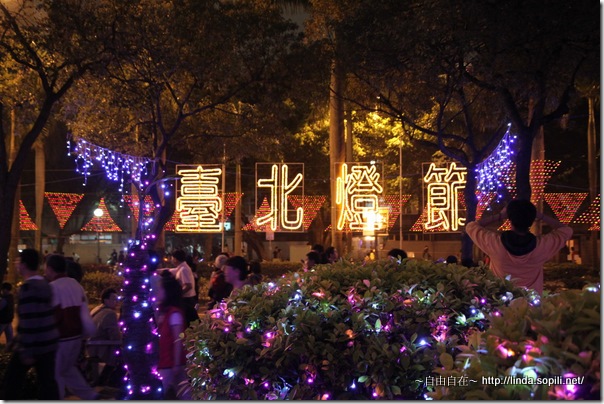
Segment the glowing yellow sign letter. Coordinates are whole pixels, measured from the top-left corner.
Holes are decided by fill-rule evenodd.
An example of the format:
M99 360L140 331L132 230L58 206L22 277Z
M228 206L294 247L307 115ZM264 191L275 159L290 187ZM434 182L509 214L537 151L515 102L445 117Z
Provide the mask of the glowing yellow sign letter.
M380 182L380 175L375 164L357 164L352 166L348 173L348 163L342 163L340 170L340 174L336 180L336 204L341 206L340 214L338 218L337 229L343 230L347 222L350 229L356 231L367 230L369 227L373 229L375 225L375 221L371 223L369 218L374 217L380 211L378 196L383 193L383 188Z
M271 169L271 177L258 179L257 184L258 188L270 188L270 195L269 202L270 210L266 215L256 218L256 225L261 226L268 225L272 231L282 230L293 231L302 230L304 214L303 208L299 207L294 210L294 214L295 218L289 219L288 197L299 187L303 180L303 173L296 174L293 179L289 182L289 166L286 164L272 164ZM301 165L303 170L303 164L299 163L293 163Z
M179 213L180 220L176 227L176 232L220 232L222 228L221 216L223 208L223 202L218 193L218 185L222 177L223 171L222 166L210 168L199 166L184 166L193 168L181 168L182 166L177 166L177 173L180 177L180 183L179 194L176 201L176 209Z
M431 163L427 172L423 179L427 186L427 221L424 225L425 230L433 230L439 228L444 231L457 231L461 225L465 224L465 218L459 218L459 196L465 186L467 170L463 167L457 167L456 163L452 162L447 167L436 167L436 163Z

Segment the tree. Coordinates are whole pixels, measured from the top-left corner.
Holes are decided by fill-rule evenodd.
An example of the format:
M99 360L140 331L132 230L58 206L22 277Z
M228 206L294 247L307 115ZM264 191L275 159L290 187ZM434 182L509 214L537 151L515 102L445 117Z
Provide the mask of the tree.
M6 5L0 2L0 25L2 32L0 41L0 157L0 277L6 275L8 254L11 235L11 224L14 212L15 197L26 160L36 141L42 133L54 111L54 107L87 71L107 61L110 55L106 45L110 43L113 34L110 28L114 16L109 9L83 1L24 1L16 1ZM7 120L10 110L18 108L30 118L24 127L20 143L9 167L8 146L11 134Z

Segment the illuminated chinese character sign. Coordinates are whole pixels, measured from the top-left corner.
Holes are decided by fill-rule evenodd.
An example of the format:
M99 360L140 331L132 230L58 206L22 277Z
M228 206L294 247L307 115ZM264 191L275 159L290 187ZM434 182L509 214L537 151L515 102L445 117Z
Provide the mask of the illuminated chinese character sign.
M268 203L268 209L256 218L256 226L275 232L300 232L304 231L304 209L300 206L296 207L290 202L293 196L304 197L304 163L256 163L256 206L265 199Z
M368 231L381 230L384 220L375 220L385 216L384 209L379 204L380 197L383 193L381 164L361 163L343 163L336 165L336 202L339 214L337 224L337 230L348 229L352 231Z
M441 164L433 163L423 163L422 167L423 171L423 181L426 197L426 204L425 220L423 227L425 231L449 231L454 232L459 230L465 223L465 213L459 200L463 197L463 191L465 187L467 171L465 167L458 167L455 162Z
M219 194L219 190L224 180L224 170L222 165L177 165L176 170L178 178L177 183L176 210L178 214L178 222L175 228L175 232L186 232L195 233L204 232L209 233L222 231L223 202Z

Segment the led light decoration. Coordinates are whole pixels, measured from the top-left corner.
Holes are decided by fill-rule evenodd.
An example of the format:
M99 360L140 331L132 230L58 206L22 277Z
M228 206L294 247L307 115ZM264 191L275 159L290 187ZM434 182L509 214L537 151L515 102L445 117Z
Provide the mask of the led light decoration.
M222 197L222 193L220 193L222 200L223 198L224 214L224 220L226 221L231 215L238 202L239 202L244 193L228 192L223 195Z
M176 232L199 233L214 233L222 231L223 202L219 195L218 191L221 180L224 181L224 165L178 165L176 169L180 184L177 190L176 209L179 213L180 223L176 225Z
M308 230L312 222L316 217L318 212L325 202L328 196L324 195L310 196L306 195L302 196L296 195L290 195L289 198L290 203L296 208L303 208L304 216L303 223L303 227L304 231Z
M475 216L476 220L480 220L484 212L490 205L494 200L500 196L497 192L484 192L476 191L477 203Z
M482 193L479 191L475 191L477 205L476 206L475 220L479 220L486 209L488 209L489 205L495 200L497 196L497 192L486 192ZM458 194L459 199L459 203L467 212L467 206L465 200L465 196L462 192Z
M424 208L422 212L416 221L409 230L409 231L416 232L420 232L427 231L425 232L435 231L433 230L426 230L424 227L424 223L426 223L428 219L428 213L427 206L424 206Z
M87 185L87 179L95 162L101 165L106 174L108 179L119 183L119 191L122 192L125 181L129 180L140 185L142 177L148 173L148 166L154 162L151 159L124 154L101 147L91 143L83 139L77 139L73 146L71 140L67 140L68 155L75 156L76 172L81 173L84 177L84 185Z
M458 167L455 162L451 162L442 167L437 167L437 163L424 163L422 166L424 170L423 183L425 186L427 215L423 226L426 231L434 231L437 229L444 231L458 231L460 226L465 225L465 217L461 216L462 210L459 201L465 187L467 171L465 167Z
M578 218L574 220L574 223L587 224L591 225L587 230L594 231L600 231L600 222L601 220L600 215L601 211L600 198L600 194L598 194L596 198L591 203L585 212L582 213Z
M84 194L68 193L63 193L45 192L45 195L59 223L60 229L64 228L66 223L69 219L77 206L84 196Z
M515 151L515 143L517 136L510 133L511 124L508 124L508 129L497 146L493 151L490 156L481 163L476 166L475 175L477 182L476 189L481 193L495 192L498 202L502 197L501 190L505 189L505 180L507 171L512 163L512 159Z
M341 231L347 226L351 231L363 231L369 227L368 218L380 210L379 197L383 192L383 187L381 183L381 175L378 169L378 165L370 163L343 163L335 168L339 174L336 179L336 203L340 208L340 212L337 224L337 229ZM351 165L349 172L349 164Z
M580 206L588 195L588 193L544 193L543 195L544 199L548 204L558 219L562 223L569 224Z
M256 204L262 197L262 201L267 200L269 205L269 211L256 218L256 225L260 227L268 226L273 231L288 231L292 232L297 231L303 231L303 226L304 210L302 206L294 207L290 208L291 204L289 197L297 195L303 197L304 195L304 187L303 183L304 173L304 163L256 163ZM266 170L270 170L270 177L266 178ZM269 188L265 191L261 188ZM289 179L290 175L294 178Z
M530 165L529 178L531 189L531 202L536 203L542 199L545 187L549 181L552 175L560 165L561 161L541 160L532 160ZM504 174L503 181L506 185L512 199L516 197L517 192L516 187L516 165L513 163L507 167Z
M38 228L29 215L22 201L20 200L19 199L20 217L19 215L20 221L20 230L38 230Z
M175 232L177 224L180 223L180 214L181 213L176 210L175 210L171 217L166 223L164 226L163 230L167 232Z
M132 195L123 195L123 200L127 203L135 218L136 222L138 222L139 216L139 212L140 204L138 195L134 194ZM145 217L149 217L153 215L155 208L153 201L150 195L146 195L144 199L143 213Z
M397 219L400 215L403 206L409 201L412 196L411 194L404 194L399 196L398 194L389 194L383 196L383 202L381 201L379 202L389 208L388 225L388 230L392 229Z
M259 226L257 223L257 218L265 216L271 211L271 208L266 197L265 197L262 202L255 215L249 223L243 226L242 230L251 231L265 231L265 226ZM275 231L281 231L278 227Z
M100 217L93 216L89 222L81 228L81 231L100 232L121 232L123 231L114 221L111 217L105 203L104 198L101 198L98 207L100 209L103 211L103 215Z
M127 373L124 379L125 385L124 399L132 399L159 400L164 398L160 376L157 370L158 357L158 332L153 310L154 302L154 287L160 279L154 273L159 261L155 255L146 250L146 243L136 242L129 249L122 270L125 281L122 287L122 294L124 298L121 305L121 313L119 324L122 332L122 348L120 354L123 356ZM128 365L136 362L137 366Z

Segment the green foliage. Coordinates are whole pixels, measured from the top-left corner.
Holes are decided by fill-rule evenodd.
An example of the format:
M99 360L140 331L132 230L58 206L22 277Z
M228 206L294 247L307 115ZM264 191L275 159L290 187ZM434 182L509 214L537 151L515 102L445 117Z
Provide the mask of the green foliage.
M116 274L98 271L99 272L90 272L86 271L82 279L81 284L86 292L88 298L89 304L101 304L100 297L102 292L105 288L112 287L116 289L119 292L123 284L123 277Z
M433 370L447 381L450 376L457 380L464 378L470 382L463 386L439 386L430 396L436 398L477 400L512 399L581 399L600 400L600 361L601 353L600 318L600 297L599 286L588 286L581 291L575 290L564 291L559 294L544 297L539 305L534 305L524 298L514 300L509 307L503 308L500 317L490 317L491 327L485 332L477 332L471 336L467 345L459 345L454 358L447 357ZM489 377L504 381L506 376L544 381L551 380L551 385L531 385L527 380L520 384L495 385L482 378ZM571 383L565 378L580 378L579 382ZM555 380L556 375L563 378Z
M272 279L276 279L290 272L300 271L303 265L299 262L283 261L267 261L261 263L261 273L264 278Z
M447 353L451 355L457 344L466 344L469 330L483 330L488 326L487 314L496 312L514 298L527 294L482 269L407 260L401 264L383 261L360 266L344 262L333 265L321 265L311 272L286 274L277 280L243 288L219 307L202 315L200 321L187 330L188 371L193 397L199 399L422 399L427 390L423 382L432 371L440 355Z

